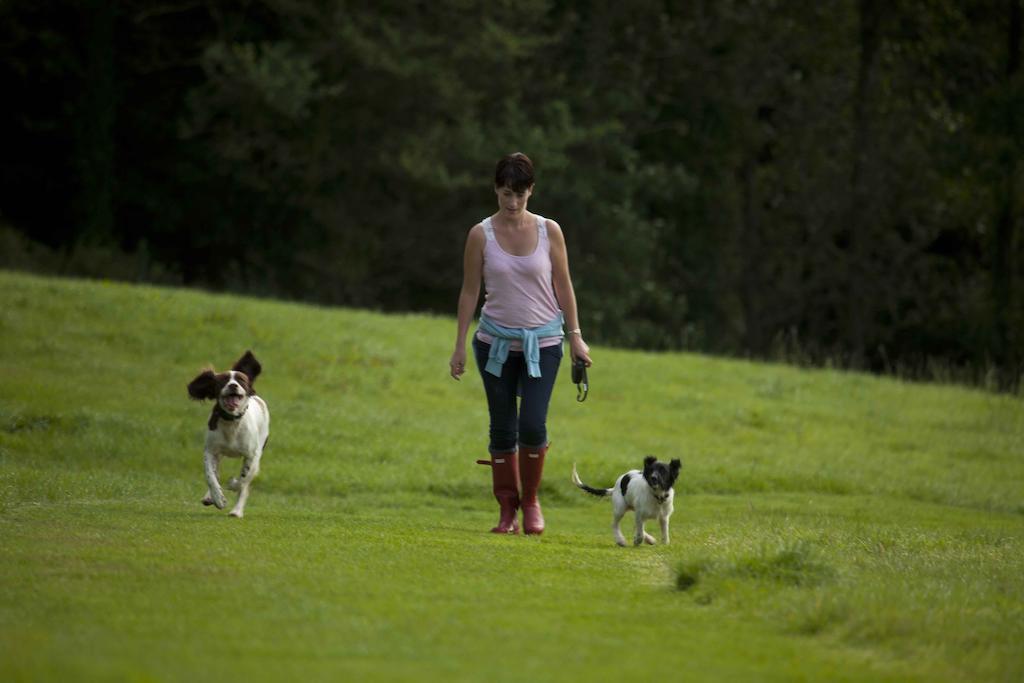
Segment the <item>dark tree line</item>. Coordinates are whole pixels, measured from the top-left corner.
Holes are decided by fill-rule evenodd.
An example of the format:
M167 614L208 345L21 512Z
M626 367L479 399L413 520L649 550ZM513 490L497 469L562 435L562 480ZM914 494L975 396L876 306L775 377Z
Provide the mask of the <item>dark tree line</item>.
M1024 257L1021 153L1024 149L1021 0L790 0L638 1L531 0L509 3L308 0L123 2L18 0L0 6L0 66L7 103L0 113L0 217L6 266L152 280L359 307L454 312L465 232L495 206L488 184L495 158L518 149L535 158L539 182L531 207L563 224L588 336L596 342L653 349L684 348L927 374L936 367L975 372L996 368L1002 388L1016 387L1024 364Z

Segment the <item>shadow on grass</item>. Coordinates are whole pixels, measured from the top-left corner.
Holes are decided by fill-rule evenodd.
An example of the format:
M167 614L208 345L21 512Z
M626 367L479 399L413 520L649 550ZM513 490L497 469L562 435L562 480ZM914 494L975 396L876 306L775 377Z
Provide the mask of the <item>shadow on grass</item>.
M80 414L73 415L59 414L48 415L19 412L7 413L0 413L0 431L10 434L16 434L22 432L56 432L66 434L79 434L89 428L94 421L91 417Z
M686 562L677 569L675 582L678 591L689 591L707 580L733 578L772 582L787 586L814 587L831 580L836 572L816 557L812 547L808 542L801 540L794 542L786 542L775 548L764 546L756 554L731 558L704 558Z

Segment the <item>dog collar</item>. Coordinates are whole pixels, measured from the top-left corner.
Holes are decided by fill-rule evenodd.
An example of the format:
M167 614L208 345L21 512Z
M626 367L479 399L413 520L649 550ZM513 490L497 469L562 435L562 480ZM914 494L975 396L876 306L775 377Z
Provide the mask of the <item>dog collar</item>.
M236 421L243 417L247 411L248 407L248 402L242 413L238 415L234 415L225 411L220 405L218 401L214 406L208 425L209 430L215 430L220 419L231 422Z
M229 421L235 421L239 419L244 416L248 408L248 403L241 414L236 415L229 413L222 408L219 404L215 407L220 418Z

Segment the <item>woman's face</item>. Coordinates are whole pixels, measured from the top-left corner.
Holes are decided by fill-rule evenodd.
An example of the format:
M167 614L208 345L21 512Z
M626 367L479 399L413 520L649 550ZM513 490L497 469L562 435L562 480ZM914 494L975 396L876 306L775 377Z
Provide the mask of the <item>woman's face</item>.
M495 188L496 193L500 210L504 215L511 217L519 217L526 209L528 200L532 193L532 186L521 192L517 192L510 187L505 186Z

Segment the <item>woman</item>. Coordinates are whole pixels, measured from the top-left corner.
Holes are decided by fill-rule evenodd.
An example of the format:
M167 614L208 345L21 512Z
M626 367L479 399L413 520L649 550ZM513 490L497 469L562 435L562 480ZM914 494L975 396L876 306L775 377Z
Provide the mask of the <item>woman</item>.
M563 234L558 224L526 210L534 185L533 164L525 154L514 153L499 160L494 177L499 211L470 228L464 255L464 277L458 305L457 335L449 373L457 381L465 371L466 353L465 338L478 302L481 280L485 287L485 301L472 345L487 397L490 417L490 461L479 461L492 467L493 491L500 507L500 520L493 533L518 533L517 509L522 508L524 533L542 534L544 521L537 495L548 445L546 419L550 398L561 359L563 338L568 335L571 356L590 366L589 348L582 338ZM563 322L569 328L563 335Z

